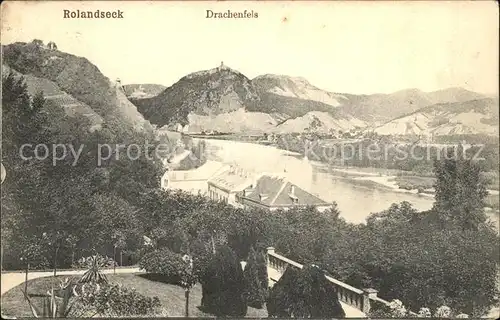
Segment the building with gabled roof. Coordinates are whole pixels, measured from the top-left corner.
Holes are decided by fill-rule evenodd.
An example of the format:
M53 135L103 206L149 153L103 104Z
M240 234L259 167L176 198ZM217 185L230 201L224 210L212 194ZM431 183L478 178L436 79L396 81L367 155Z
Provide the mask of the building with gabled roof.
M282 209L286 210L295 207L301 207L312 206L316 208L320 211L326 210L332 207L332 204L325 201L289 181L285 178L280 176L269 174L262 174L244 189L236 195L236 199L240 206L247 207L255 207L272 210Z
M211 200L218 201L222 201L235 206L239 206L236 200L236 194L242 191L252 183L254 175L238 167L231 165L228 169L214 176L208 180L208 195Z
M164 189L177 189L189 192L195 194L201 193L202 194L207 194L207 182L211 177L215 176L224 171L228 168L228 166L220 162L208 160L204 164L196 169L190 170L169 170L164 175L161 182L161 187Z

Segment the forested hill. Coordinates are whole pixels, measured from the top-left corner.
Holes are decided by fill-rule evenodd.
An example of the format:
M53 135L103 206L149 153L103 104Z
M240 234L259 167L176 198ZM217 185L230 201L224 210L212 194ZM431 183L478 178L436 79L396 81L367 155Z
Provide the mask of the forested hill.
M213 69L192 73L182 78L172 86L167 88L155 97L143 99L138 99L132 100L142 114L152 122L161 126L173 123L180 123L184 125L188 123L188 116L191 112L200 115L215 115L235 111L246 106L250 107L259 102L260 98L257 93L250 80L242 74L226 66L222 66Z
M76 56L54 49L48 49L39 39L29 43L19 42L2 46L3 56L3 63L22 74L39 78L52 83L60 89L82 103L86 104L97 114L103 118L122 122L125 126L129 124L136 129L152 131L152 127L137 110L135 106L127 100L124 93L117 89L114 83L101 73L99 69L86 58Z
M2 185L2 222L3 268L20 268L20 257L29 257L35 267L42 268L57 259L59 265L69 267L71 252L81 256L95 249L104 250L118 241L125 243L132 249L141 243L140 219L144 211L144 197L159 190L161 177L165 170L161 162L152 160L151 149L155 148L152 128L125 97L99 70L86 59L77 57L55 50L49 50L40 43L20 43L4 46L4 59L2 87L2 162L8 175ZM133 152L134 158L128 157L125 150L118 151L115 146L136 144L140 150ZM147 140L151 145L146 149Z

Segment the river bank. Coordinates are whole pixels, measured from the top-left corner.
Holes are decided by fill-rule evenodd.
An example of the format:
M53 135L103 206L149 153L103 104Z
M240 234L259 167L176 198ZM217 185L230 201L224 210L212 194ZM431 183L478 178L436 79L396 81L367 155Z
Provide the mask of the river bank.
M249 172L271 172L285 176L288 180L326 201L337 203L341 216L351 223L365 223L367 218L371 213L380 212L387 209L393 204L405 201L411 203L418 211L425 211L432 208L434 201L434 192L430 188L433 184L431 180L430 187L424 189L419 193L417 189L411 190L402 189L398 183L405 179L414 179L414 176L400 175L398 170L376 168L340 167L317 161L311 161L305 158L301 154L276 148L277 147L245 142L240 142L224 140L206 139L207 159L218 161L229 164L234 164Z
M433 198L435 193L433 186L436 178L430 177L423 177L403 175L399 175L400 170L373 168L349 168L333 166L321 162L313 161L311 162L316 166L328 170L333 173L336 173L343 177L358 181L365 181L377 186L386 188L396 192L416 194ZM490 205L489 208L494 209L498 208L498 199L500 192L497 190L488 189L487 203ZM416 180L427 187L424 188L401 187L403 186L406 180ZM428 180L424 182L418 180L424 180Z

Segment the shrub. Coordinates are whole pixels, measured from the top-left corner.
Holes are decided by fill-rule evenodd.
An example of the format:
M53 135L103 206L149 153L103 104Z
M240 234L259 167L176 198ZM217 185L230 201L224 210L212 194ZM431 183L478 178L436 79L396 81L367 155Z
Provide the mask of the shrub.
M43 299L43 307L40 311L32 302L29 296L25 291L21 290L23 293L25 299L29 305L32 313L35 318L64 318L68 317L73 309L74 299L72 299L74 286L72 282L67 279L65 281L61 281L60 285L60 289L56 291L52 288ZM61 296L55 296L57 291Z
M78 310L71 316L78 317L87 317L91 316L107 317L130 316L151 315L159 312L161 305L158 297L147 297L139 293L134 289L130 289L117 284L106 284L100 285L96 283L86 283L81 286L75 302Z
M103 257L97 254L91 257L87 261L89 264L89 268L84 274L80 280L80 282L85 283L91 282L100 283L107 283L107 279L105 275L99 270L105 266L109 263L109 259L107 257Z
M345 313L339 301L336 293L333 287L325 277L324 271L313 265L303 267L300 271L293 268L288 268L271 291L267 304L268 313L270 317L288 317L311 318L341 318L345 317Z
M87 257L83 257L78 260L72 264L73 269L74 268L87 268L85 269L91 268L93 261L93 257L95 256L89 256ZM112 258L105 256L100 256L99 254L99 261L103 268L112 267L117 264Z
M244 271L245 283L245 297L248 305L260 309L264 304L267 297L268 285L267 265L264 257L261 252L257 252L252 248L250 251L248 260Z
M168 283L180 285L183 287L190 287L196 280L191 271L188 263L184 260L182 255L173 252L165 247L148 253L143 256L139 263L140 268L159 276L162 281Z
M228 246L222 246L210 262L206 271L201 279L202 287L202 307L209 312L219 316L245 316L247 311L247 306L244 297L244 281L243 272L241 265L233 251Z
M438 318L450 318L451 316L451 309L447 306L442 306L438 308L437 309L434 315L434 316Z

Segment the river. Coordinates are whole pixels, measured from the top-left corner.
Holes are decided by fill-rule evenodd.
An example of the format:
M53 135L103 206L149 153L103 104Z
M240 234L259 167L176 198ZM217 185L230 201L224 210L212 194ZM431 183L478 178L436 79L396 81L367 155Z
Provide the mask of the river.
M353 223L363 223L372 212L379 212L389 208L391 204L406 201L410 203L417 209L422 211L430 209L434 201L433 197L415 194L398 192L377 184L344 177L324 164L309 161L300 157L293 153L275 148L275 147L249 143L221 140L206 139L207 155L210 160L215 160L234 164L250 172L267 172L280 174L285 176L292 182L318 196L324 200L337 203L341 216L346 220Z

